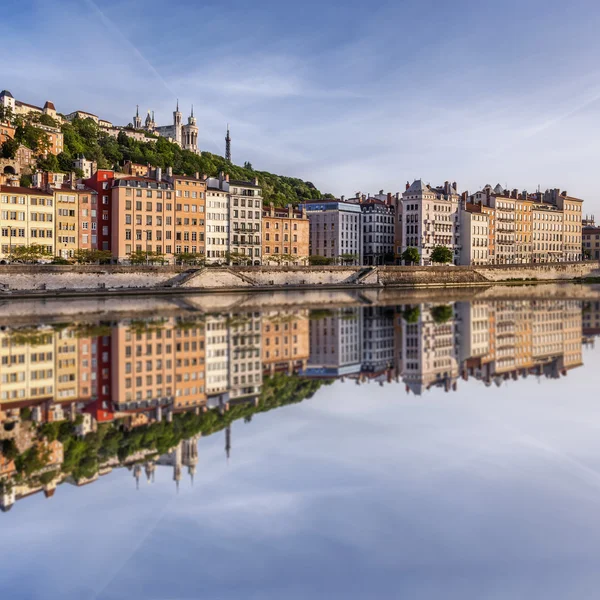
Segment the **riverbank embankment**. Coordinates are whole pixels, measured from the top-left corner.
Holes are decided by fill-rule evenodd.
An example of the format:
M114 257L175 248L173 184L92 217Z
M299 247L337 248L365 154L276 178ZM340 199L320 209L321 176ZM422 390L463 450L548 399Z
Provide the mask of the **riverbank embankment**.
M476 267L272 267L218 267L91 265L63 266L37 265L0 265L0 298L14 298L26 296L45 297L80 295L118 295L191 293L270 292L281 290L393 288L423 288L472 286L488 286L500 283L540 283L573 281L600 276L600 269L597 262L581 262L526 265L500 265Z

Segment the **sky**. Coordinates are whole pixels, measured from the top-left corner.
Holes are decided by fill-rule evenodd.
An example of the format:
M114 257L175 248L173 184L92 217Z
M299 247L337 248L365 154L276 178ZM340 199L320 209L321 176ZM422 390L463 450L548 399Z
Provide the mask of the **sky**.
M434 185L456 180L461 191L474 191L489 183L530 190L558 187L586 200L585 212L600 209L595 180L599 155L597 144L600 103L600 70L596 61L600 51L600 5L593 0L458 0L324 1L282 2L278 0L241 1L151 0L4 0L3 5L3 46L11 52L0 61L0 87L9 89L17 99L40 104L52 99L61 113L83 109L122 125L132 121L137 103L142 111L154 110L158 124L170 124L177 97L186 118L192 103L198 120L200 149L223 154L226 123L231 123L233 161L240 164L249 159L256 169L301 177L325 191L348 196L356 192L403 191L406 182L421 178Z
M193 487L185 477L177 494L170 468L158 467L155 483L136 485L131 472L121 468L88 487L60 486L51 500L38 495L18 502L9 513L0 515L0 596L16 600L38 598L49 600L189 600L198 598L267 600L392 599L502 600L594 598L600 583L600 524L597 517L600 500L600 405L597 398L599 349L585 349L583 367L558 380L527 378L487 388L477 381L460 382L456 393L434 389L421 397L407 396L402 384L356 386L350 381L321 388L310 400L233 424L231 461L226 463L223 432L199 440L199 464Z

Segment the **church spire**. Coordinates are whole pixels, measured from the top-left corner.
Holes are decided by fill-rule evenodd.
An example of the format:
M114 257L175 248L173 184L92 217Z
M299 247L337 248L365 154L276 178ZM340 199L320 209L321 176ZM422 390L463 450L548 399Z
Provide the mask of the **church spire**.
M226 148L225 157L227 161L231 163L231 142L229 124L227 124L227 132L225 140L226 142Z
M176 111L179 112L179 109L178 100L177 98L176 107Z
M136 105L136 117L139 117L139 105L140 104Z

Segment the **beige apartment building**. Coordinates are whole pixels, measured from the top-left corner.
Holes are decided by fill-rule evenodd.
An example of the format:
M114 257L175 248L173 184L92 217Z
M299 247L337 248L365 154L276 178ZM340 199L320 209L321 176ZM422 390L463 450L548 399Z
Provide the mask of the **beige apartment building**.
M533 209L534 201L530 199L526 193L518 194L515 203L515 262L522 264L530 263L532 259Z
M563 212L550 204L542 203L535 203L533 206L532 258L534 262L552 262L564 260L563 241Z
M56 232L56 255L66 259L72 258L75 254L79 247L80 239L80 234L79 229L80 225L79 194L72 190L61 189L56 191L54 196L55 198L56 216L55 220Z
M14 246L28 246L34 244L43 246L50 255L54 255L55 246L54 215L54 199L53 194L32 188L28 188L8 186L0 186L0 260L7 259Z
M481 205L467 204L460 213L461 234L460 265L483 265L489 263L489 216L483 212Z
M557 190L552 190L550 196L547 195L547 201L554 203L558 209L563 212L563 252L565 261L577 261L582 260L582 231L583 209L583 200L574 197L568 196L566 191L561 193Z

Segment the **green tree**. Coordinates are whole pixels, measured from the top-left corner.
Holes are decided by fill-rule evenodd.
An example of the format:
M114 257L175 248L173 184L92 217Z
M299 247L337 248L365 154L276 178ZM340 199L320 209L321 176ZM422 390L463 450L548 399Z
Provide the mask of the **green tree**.
M12 262L20 262L27 263L36 262L44 258L49 258L52 256L46 247L36 244L30 244L32 245L20 246L13 246L9 255L9 260Z
M335 261L335 259L331 257L326 257L318 255L310 255L309 258L309 264L315 266L321 266L332 265Z
M105 264L110 262L112 258L112 253L106 250L88 249L77 249L74 254L74 261L80 264Z
M453 253L448 247L439 245L434 248L431 254L431 261L435 263L444 264L449 263L453 261Z
M0 442L0 450L4 457L9 460L13 460L17 457L19 453L15 441L12 439L6 439Z
M248 170L249 171L253 171L252 163L248 161L247 160L244 164L244 169Z
M3 106L4 105L0 105L0 121L5 122L11 123L14 116L13 113L12 108Z
M416 247L409 247L402 253L401 257L405 264L409 264L412 265L420 263L420 255Z
M225 256L227 262L232 265L246 265L252 261L252 257L240 252L227 252Z
M15 159L17 151L19 147L19 142L14 139L8 139L1 145L1 157L7 159Z
M444 323L448 321L452 318L453 314L453 310L452 306L448 305L442 305L431 308L431 315L435 323L440 324Z
M38 157L37 164L38 168L46 172L58 172L61 170L59 161L56 155L50 153L45 156Z
M417 305L412 305L405 307L402 313L402 317L407 323L412 324L418 323L420 315L420 307Z
M20 177L20 186L23 187L31 187L33 180L32 181L32 176L29 174L22 174Z
M175 255L175 263L182 265L203 265L205 262L205 256L198 253L183 252Z
M37 119L37 121L41 124L51 127L58 127L58 123L54 118L49 115L45 114L40 114Z

